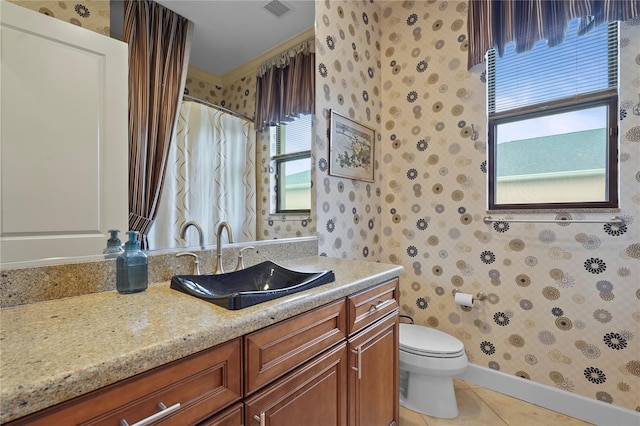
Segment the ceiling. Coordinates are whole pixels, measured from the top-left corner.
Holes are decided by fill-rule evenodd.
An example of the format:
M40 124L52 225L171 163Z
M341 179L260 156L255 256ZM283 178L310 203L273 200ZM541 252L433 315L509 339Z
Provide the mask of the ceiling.
M311 0L277 0L272 6L285 6L290 10L277 17L264 8L274 0L156 0L157 2L194 22L194 32L192 40L190 64L217 75L222 75L261 54L269 49L314 25L315 15L315 2Z

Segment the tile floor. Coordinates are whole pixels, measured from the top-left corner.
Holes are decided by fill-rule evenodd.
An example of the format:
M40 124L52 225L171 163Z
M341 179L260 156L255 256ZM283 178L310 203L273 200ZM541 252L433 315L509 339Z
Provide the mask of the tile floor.
M400 426L420 426L459 425L488 426L529 426L552 425L573 426L583 426L591 424L523 401L470 383L455 379L454 386L458 403L459 415L456 419L441 419L428 416L400 407Z

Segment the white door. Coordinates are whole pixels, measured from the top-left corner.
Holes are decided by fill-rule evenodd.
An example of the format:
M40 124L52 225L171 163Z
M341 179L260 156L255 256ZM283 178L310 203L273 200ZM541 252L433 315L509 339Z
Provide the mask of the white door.
M0 133L0 262L4 263L56 257L70 257L100 254L106 245L109 229L128 230L128 167L127 44L1 0L0 11Z

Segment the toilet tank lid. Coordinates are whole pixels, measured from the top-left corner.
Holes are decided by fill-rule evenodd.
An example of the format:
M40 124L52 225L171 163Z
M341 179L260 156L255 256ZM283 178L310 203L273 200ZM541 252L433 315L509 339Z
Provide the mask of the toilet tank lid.
M400 347L408 350L412 349L424 352L439 353L456 353L464 350L464 345L460 340L444 332L431 328L414 324L400 323L399 339Z

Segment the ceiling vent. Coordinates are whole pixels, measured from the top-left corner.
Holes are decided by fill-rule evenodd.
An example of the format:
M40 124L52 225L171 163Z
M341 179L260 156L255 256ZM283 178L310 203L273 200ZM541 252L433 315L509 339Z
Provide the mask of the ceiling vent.
M264 6L266 10L278 18L279 18L291 10L291 9L279 0L273 0Z

